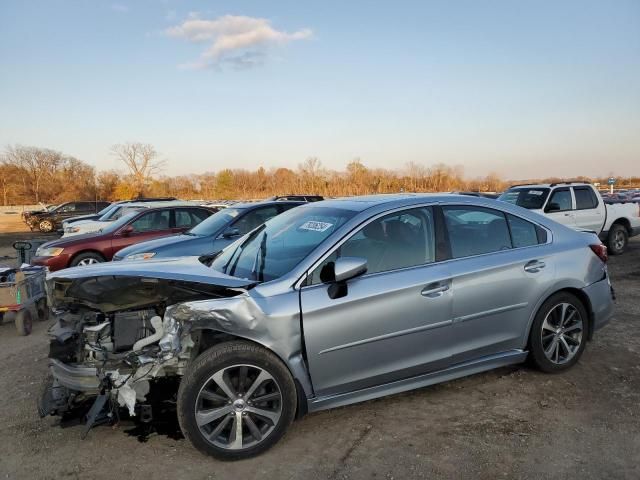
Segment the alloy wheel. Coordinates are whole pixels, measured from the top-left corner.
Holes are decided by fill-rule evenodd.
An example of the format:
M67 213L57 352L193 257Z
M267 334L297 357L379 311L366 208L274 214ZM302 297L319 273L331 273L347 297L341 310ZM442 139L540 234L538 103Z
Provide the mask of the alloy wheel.
M562 365L570 361L576 354L579 350L583 340L583 319L578 309L573 305L569 303L560 303L549 310L542 324L541 335L542 345L546 358L554 364Z
M282 413L282 393L279 385L270 373L256 365L240 364L230 366L216 372L207 380L199 391L195 406L195 419L201 434L209 442L218 447L230 450L241 450L257 445L270 435L277 426Z
M86 266L101 263L98 259L94 258L85 258L78 262L77 266Z
M623 231L619 230L617 230L614 237L613 241L614 247L617 250L621 250L624 248L625 244L625 235Z

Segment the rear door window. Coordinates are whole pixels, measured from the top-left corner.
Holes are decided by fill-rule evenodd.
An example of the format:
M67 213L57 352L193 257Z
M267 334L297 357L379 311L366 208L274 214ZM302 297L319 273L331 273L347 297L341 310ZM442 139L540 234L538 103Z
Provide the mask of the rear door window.
M449 237L452 257L459 258L511 249L512 244L505 215L499 211L483 207L461 206L443 206L442 208Z
M157 211L152 211L144 214L132 223L133 231L137 233L162 230L168 230L170 227L170 210L159 210Z
M594 192L590 187L573 187L575 197L576 205L576 210L592 209L597 208L598 202Z

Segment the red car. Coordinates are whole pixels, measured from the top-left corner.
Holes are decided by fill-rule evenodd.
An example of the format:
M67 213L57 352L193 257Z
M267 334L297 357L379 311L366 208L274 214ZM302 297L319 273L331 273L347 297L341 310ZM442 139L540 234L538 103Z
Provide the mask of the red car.
M216 210L204 207L184 206L161 207L132 212L120 218L98 232L64 238L46 243L39 247L30 263L49 267L50 271L54 271L70 267L86 265L110 261L115 253L124 248L137 243L159 237L185 232L210 216Z

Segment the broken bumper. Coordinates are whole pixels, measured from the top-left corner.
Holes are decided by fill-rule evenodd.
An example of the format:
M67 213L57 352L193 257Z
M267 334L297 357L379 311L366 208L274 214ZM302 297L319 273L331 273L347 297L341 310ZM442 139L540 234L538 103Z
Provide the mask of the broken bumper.
M73 366L65 364L55 359L50 359L50 368L52 376L57 381L58 385L65 387L71 390L77 391L89 394L97 394L100 386L100 382L97 376L97 372L96 368L83 366Z

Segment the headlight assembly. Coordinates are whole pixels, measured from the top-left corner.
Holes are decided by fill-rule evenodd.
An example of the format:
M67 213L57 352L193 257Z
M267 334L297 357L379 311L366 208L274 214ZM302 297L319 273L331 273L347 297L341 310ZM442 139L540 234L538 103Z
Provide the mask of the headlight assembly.
M47 248L38 248L36 251L36 256L39 257L54 257L60 255L63 251L65 249L58 247L51 247Z
M156 254L155 252L144 252L146 253L141 253L129 255L124 258L127 260L145 260L153 258Z

